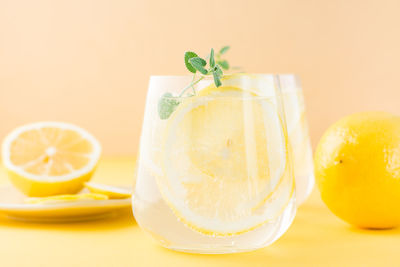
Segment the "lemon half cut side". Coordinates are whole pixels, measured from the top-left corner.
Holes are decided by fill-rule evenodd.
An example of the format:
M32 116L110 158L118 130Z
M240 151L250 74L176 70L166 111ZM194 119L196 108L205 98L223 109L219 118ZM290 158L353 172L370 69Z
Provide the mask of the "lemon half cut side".
M185 99L168 120L165 132L162 162L163 174L157 178L158 185L165 200L177 217L189 227L205 235L226 236L243 233L255 228L277 217L287 204L293 193L293 179L284 180L287 168L287 138L283 132L282 122L275 105L266 98L259 97L232 86L223 86L218 88L206 88L196 96Z
M76 193L83 188L83 183L91 178L100 157L101 151L101 147L97 139L80 127L71 124L60 122L38 122L19 127L11 132L4 140L2 148L2 158L5 167L13 184L26 195L34 197L39 197L63 194L72 194Z

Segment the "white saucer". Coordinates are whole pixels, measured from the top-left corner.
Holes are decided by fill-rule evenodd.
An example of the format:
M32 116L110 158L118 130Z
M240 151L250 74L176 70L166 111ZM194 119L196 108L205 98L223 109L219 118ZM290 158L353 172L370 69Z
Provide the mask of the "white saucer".
M86 200L70 202L46 204L29 204L24 201L27 197L11 186L4 186L0 188L0 214L4 215L9 218L21 221L34 222L45 222L49 223L64 222L71 222L100 219L111 216L121 212L131 210L131 198L123 199L95 200L90 201Z

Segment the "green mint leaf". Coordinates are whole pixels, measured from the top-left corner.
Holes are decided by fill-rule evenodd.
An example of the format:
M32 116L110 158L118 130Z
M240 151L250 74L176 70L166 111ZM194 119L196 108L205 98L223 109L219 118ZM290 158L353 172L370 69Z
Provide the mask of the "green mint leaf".
M159 99L158 106L158 112L160 119L164 120L169 118L176 108L180 103L178 100L174 99L172 94L167 92Z
M206 66L207 62L203 59L199 57L194 57L190 59L189 58L189 62L194 66L195 65L199 65L203 67Z
M190 72L195 73L196 73L196 69L191 65L189 61L191 58L198 57L198 55L196 53L189 51L187 53L186 51L184 58L186 67Z
M230 48L230 46L225 46L221 48L219 52L221 55L227 52Z
M206 66L207 62L203 59L199 57L194 57L189 59L190 64L197 70L201 72L201 73L205 75L208 74L208 71L203 67Z
M220 78L220 75L215 71L213 71L213 74L214 82L217 88L218 87L222 85Z
M219 75L220 78L223 74L223 72L219 65L216 65L213 70L215 72Z
M207 75L208 73L208 71L207 70L203 68L204 69L199 69L199 70L203 75Z
M217 64L221 66L224 70L228 70L230 66L229 67L229 63L225 60L220 60L222 61L217 61Z
M214 51L214 49L212 48L210 53L209 64L211 68L214 68L215 66Z

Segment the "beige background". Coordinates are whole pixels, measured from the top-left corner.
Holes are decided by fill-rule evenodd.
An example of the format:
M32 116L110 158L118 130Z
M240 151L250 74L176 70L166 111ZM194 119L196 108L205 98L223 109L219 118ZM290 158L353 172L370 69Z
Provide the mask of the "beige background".
M99 138L106 154L136 154L149 75L154 74L186 74L182 58L185 50L192 49L203 54L207 53L209 48L229 44L233 47L229 53L229 60L249 72L276 73L296 73L302 78L305 94L312 139L314 146L327 126L342 116L356 111L376 109L389 111L399 114L400 77L400 1L361 1L353 0L333 1L289 0L271 1L205 0L201 1L177 0L107 0L34 0L0 0L0 139L14 127L24 123L41 120L59 120L73 122L86 128Z

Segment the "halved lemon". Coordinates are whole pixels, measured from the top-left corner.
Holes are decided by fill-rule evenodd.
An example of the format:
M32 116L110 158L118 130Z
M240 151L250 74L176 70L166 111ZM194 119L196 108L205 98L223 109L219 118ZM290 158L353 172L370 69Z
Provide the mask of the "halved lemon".
M259 97L254 93L232 86L224 86L217 88L211 86L199 92L197 96L185 98L168 120L164 136L164 143L162 160L163 174L156 178L164 199L179 219L192 229L207 235L224 236L244 233L276 218L286 206L292 195L293 189L293 177L287 174L287 140L276 105L267 98Z
M29 196L39 197L63 194L72 194L77 192L83 188L83 183L90 179L94 171L101 154L101 148L99 142L90 134L81 128L71 124L58 122L39 122L22 126L14 130L5 138L2 148L2 158L6 169L13 184L24 193Z
M97 193L86 193L82 194L69 194L59 195L44 197L34 197L28 198L24 201L29 204L51 204L69 202L85 201L102 200L106 200L110 198L106 195Z
M124 188L95 183L91 182L86 182L84 185L90 192L95 193L106 195L111 199L120 199L127 198L131 197L132 194L130 190Z

